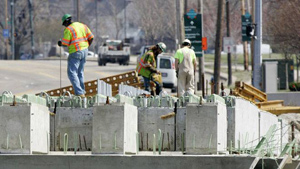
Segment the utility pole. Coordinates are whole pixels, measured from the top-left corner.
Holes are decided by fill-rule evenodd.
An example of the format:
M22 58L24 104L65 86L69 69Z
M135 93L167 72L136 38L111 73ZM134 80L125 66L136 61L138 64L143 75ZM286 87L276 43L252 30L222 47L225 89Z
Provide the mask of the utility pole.
M30 19L31 35L31 50L32 58L34 58L34 52L35 48L34 43L34 31L33 18L32 14L33 8L33 0L28 0L29 9Z
M124 0L124 23L125 21L124 26L124 41L125 43L126 35L126 23L127 25L126 20L126 0Z
M252 80L254 88L255 87L259 89L260 91L261 87L261 81L262 77L261 72L261 68L262 60L261 53L262 35L262 1L260 0L256 0L255 9L255 23L257 24L256 27L256 34L257 38L254 42L254 58L253 62L254 66Z
M176 38L177 42L175 42L180 44L182 41L182 32L183 28L182 25L183 20L182 22L183 13L181 9L182 0L176 0L176 24L177 30L176 35L177 33L177 40ZM175 49L179 48L178 47L177 45Z
M8 6L7 8L8 3L7 0L5 0L5 29L8 29ZM6 45L5 49L6 47L5 52L5 59L8 59L9 54L8 39L9 37L5 39L5 47Z
M79 23L80 19L80 8L79 3L80 5L80 0L77 0L77 20Z
M95 0L95 8L96 22L96 37L95 35L96 42L95 53L98 54L99 39L98 38L98 0Z
M14 36L15 32L14 23L14 9L15 11L14 4L14 0L11 0L11 59L14 60L15 60L15 48L14 50L15 46L15 41Z
M176 51L178 47L178 24L179 26L178 21L178 17L179 19L178 14L179 13L177 9L178 4L178 0L176 0L176 2L174 4L174 10L175 14L174 12L175 20L175 49L174 47L175 51Z
M199 61L198 59L199 65L198 63L199 69L198 67L199 71L199 78L198 87L197 85L198 90L202 90L204 93L204 87L203 89L201 84L205 84L204 83L202 80L202 76L204 76L205 72L204 57L204 52L202 48L202 57L199 57ZM198 10L201 14L202 20L201 18L202 22L202 27L201 34L203 38L203 0L198 0Z
M227 27L227 37L228 37L232 36L229 34L231 34L230 30L231 32L230 27L230 13L229 0L226 0L226 11ZM231 51L228 51L227 59L228 63L228 85L229 87L232 83L232 74L231 59Z
M216 28L217 26L216 34L215 51L214 71L214 93L217 94L219 93L220 72L221 51L222 45L222 33L221 35L223 28L223 22L222 24L224 9L224 0L218 0L218 8L217 17L217 21Z
M185 11L185 7L184 9L186 3L188 2L185 3L185 0L180 0L180 4L179 9L180 7L179 11L180 9L180 41L179 43L181 44L185 37L184 26L184 14L188 11Z
M248 65L248 43L249 42L245 41L243 43L244 59L244 70L248 70L247 71L249 70ZM244 0L242 0L242 4L241 2L242 6L241 4L242 15L245 15L245 4Z

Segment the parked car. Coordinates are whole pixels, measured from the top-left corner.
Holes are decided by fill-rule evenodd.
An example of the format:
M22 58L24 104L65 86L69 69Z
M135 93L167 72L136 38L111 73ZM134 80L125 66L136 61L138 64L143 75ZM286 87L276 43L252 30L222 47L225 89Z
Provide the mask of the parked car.
M176 92L177 86L177 80L175 66L175 59L173 56L174 54L167 53L163 53L163 54L158 55L157 60L157 68L161 73L162 75L163 87L170 88L172 89L172 92Z

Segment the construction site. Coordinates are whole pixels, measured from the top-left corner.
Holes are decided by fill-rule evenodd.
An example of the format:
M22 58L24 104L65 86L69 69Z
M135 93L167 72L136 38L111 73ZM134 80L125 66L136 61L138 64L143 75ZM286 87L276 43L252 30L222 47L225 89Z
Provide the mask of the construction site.
M0 0L0 10L0 95L0 169L154 169L300 169L300 76L299 11L300 1L296 0L162 0Z
M266 168L294 169L299 167L298 145L294 134L299 127L283 115L287 113L300 113L300 107L283 106L283 100L269 101L265 93L243 82L236 82L235 87L228 96L213 95L201 96L188 92L178 98L163 91L156 97L141 89L142 84L135 71L124 73L91 81L85 83L87 99L87 105L83 104L81 97L73 95L73 87L69 86L35 94L26 94L22 96L16 96L8 91L3 92L0 98L0 136L0 154L1 168L37 168L41 169L56 168L109 168L122 168L126 169L143 168L185 168L222 169L243 168L247 169Z

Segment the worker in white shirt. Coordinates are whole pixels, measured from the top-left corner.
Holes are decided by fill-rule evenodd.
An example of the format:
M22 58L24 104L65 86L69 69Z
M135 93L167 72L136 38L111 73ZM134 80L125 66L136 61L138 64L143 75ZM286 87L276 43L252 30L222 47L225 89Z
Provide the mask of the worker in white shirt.
M185 92L187 92L194 93L195 87L195 82L194 80L196 68L196 58L195 53L191 48L191 41L187 39L185 39L182 44L182 48L178 49L174 57L175 57L175 66L178 79L178 97L182 96Z

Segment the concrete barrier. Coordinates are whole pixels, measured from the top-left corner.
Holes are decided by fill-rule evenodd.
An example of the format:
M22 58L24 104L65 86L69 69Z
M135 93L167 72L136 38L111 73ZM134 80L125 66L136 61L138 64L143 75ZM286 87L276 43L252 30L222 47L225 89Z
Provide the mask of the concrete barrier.
M93 112L93 108L80 108L60 107L56 107L56 115L52 118L51 116L51 133L56 133L53 135L51 135L51 150L60 151L64 151L64 142L67 141L64 134L67 134L68 140L68 145L67 149L72 150L76 149L78 151L91 151L92 145L92 126Z
M0 106L0 154L13 153L21 154L44 153L48 153L50 144L49 135L50 130L49 117L50 116L48 108L44 106L38 104L32 103L19 103L15 106L10 106L8 105Z
M227 118L226 105L222 103L218 102L219 103L205 103L201 105L197 104L188 104L187 108L186 121L186 154L209 154L226 153L227 149Z
M101 104L98 106L94 107L93 116L93 125L92 134L93 138L92 143L92 153L95 154L103 153L103 154L107 153L128 154L135 154L137 151L137 145L138 119L137 107L126 103L115 103L109 105Z
M227 142L227 146L233 148L233 150L237 150L238 148L243 149L253 149L253 146L257 145L259 140L258 141L259 135L259 118L258 116L259 110L256 105L255 105L248 101L241 98L231 96L231 97L226 98L227 105L228 133Z
M138 111L138 130L140 134L140 141L139 146L141 150L152 151L153 149L153 141L154 133L156 136L155 142L156 144L156 148L158 148L158 141L157 141L159 129L161 130L162 134L162 150L169 151L173 151L176 149L174 148L175 142L175 136L174 131L175 133L174 122L174 116L166 119L159 118L163 115L165 115L174 111L174 109L172 108L150 107L146 107L148 108L139 108Z

